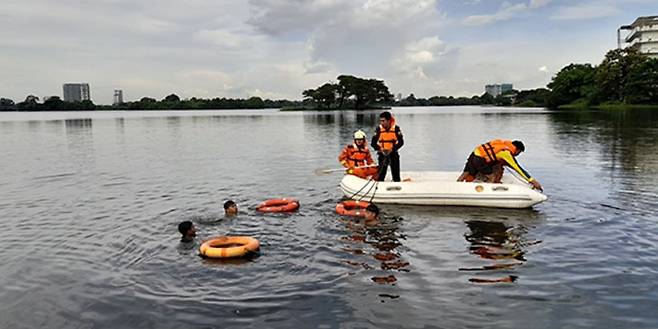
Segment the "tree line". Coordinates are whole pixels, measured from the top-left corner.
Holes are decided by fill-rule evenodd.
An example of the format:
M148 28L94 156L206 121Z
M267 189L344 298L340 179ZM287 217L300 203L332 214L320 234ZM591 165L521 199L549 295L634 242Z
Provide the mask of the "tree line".
M658 59L648 57L633 47L618 49L609 51L600 65L596 66L589 64L571 64L562 68L545 88L525 90L510 90L494 97L487 93L470 97L436 96L428 98L418 98L411 94L405 98L394 101L383 81L343 75L339 76L337 84L327 83L315 89L308 89L303 92L305 105L311 105L320 109L343 108L360 109L375 105L384 106L442 106L483 105L556 108L565 105L573 105L594 106L602 104L645 104L658 105Z
M608 52L600 65L596 66L589 64L571 64L561 69L547 86L551 91L546 105L550 107L557 107L563 105L579 105L588 106L606 104L658 104L658 59L650 58L633 47L613 50Z
M546 103L547 96L550 91L544 88L518 91L513 89L505 92L495 97L485 92L481 95L475 95L471 97L435 96L428 98L417 98L412 94L393 103L392 105L397 106L452 106L475 105L510 106L529 107L543 107Z
M322 109L362 109L392 104L393 96L389 91L383 80L361 78L350 75L341 75L337 77L338 83L326 83L316 89L310 89L304 90L302 94L306 105L312 105Z
M598 67L590 64L571 64L561 69L546 87L528 90L511 90L495 97L487 93L470 97L436 96L428 98L417 98L412 94L396 101L383 80L361 78L350 75L339 75L336 83L326 83L314 89L307 89L302 92L303 100L299 101L263 99L259 97L251 97L247 99L219 98L206 99L194 98L181 100L176 94L171 94L160 100L148 97L144 97L137 101L111 105L95 105L92 101L66 102L55 95L40 102L38 97L29 94L23 102L15 103L9 98L0 98L0 110L42 111L55 110L155 110L238 109L287 108L316 109L364 109L391 106L445 106L478 105L512 106L531 107L589 106L604 104L647 104L658 105L658 59L650 58L635 48L630 48L610 50Z
M160 100L148 97L143 97L138 101L128 102L112 105L97 105L89 100L71 102L63 101L60 97L56 96L49 97L42 102L39 102L39 97L32 95L28 95L24 101L17 103L10 99L6 98L0 98L0 110L37 111L64 111L77 110L81 111L98 110L191 110L214 109L257 109L290 107L303 105L301 101L277 100L263 99L259 97L251 97L247 99L220 98L204 99L197 98L181 99L175 94L171 94Z
M543 88L521 91L511 90L495 97L487 93L470 97L436 96L428 98L418 98L413 94L396 101L382 80L361 78L348 75L339 75L336 83L326 83L315 89L308 89L302 92L305 108L328 109L359 109L375 108L386 106L449 106L472 105L485 105L508 106L515 105L532 107L537 106L545 106L549 90Z

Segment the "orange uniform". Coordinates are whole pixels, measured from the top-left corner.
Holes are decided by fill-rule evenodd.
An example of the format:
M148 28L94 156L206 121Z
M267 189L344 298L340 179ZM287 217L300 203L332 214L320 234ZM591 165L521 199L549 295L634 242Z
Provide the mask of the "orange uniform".
M521 167L516 160L514 155L517 151L516 146L509 140L504 140L499 139L490 141L475 148L475 149L467 161L464 172L468 172L471 176L468 180L473 180L478 172L489 176L493 171L493 167L497 164L505 165L510 167L514 170L527 181L531 183L535 180L530 175L530 174ZM500 177L495 180L499 181Z
M361 149L355 144L350 144L345 147L339 156L338 159L343 166L349 169L347 174L352 174L365 179L369 176L376 175L378 171L376 167L362 168L354 168L357 167L362 167L370 165L374 163L367 145L365 142L363 146Z

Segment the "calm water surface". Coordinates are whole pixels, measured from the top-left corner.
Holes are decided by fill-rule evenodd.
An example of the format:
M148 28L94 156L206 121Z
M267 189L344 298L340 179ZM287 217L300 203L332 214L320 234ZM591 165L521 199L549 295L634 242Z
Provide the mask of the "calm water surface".
M382 223L371 228L335 215L334 206L342 198L338 186L340 175L315 176L313 169L337 167L336 156L359 127L371 134L379 113L282 113L275 110L248 111L63 113L0 113L0 220L3 230L0 245L0 328L222 328L227 327L344 328L654 328L658 327L658 251L658 112L549 112L544 110L465 107L393 109L406 138L400 162L403 170L460 170L474 145L493 138L522 139L528 149L518 160L542 183L550 200L529 210L512 210L446 207L383 206ZM198 245L180 244L176 226L182 220L195 221L200 239L224 234L253 236L261 240L261 256L248 260L222 261L205 260L197 256ZM287 196L301 199L301 211L290 215L261 215L253 207L263 199ZM221 203L229 198L237 201L241 212L237 218L224 218Z

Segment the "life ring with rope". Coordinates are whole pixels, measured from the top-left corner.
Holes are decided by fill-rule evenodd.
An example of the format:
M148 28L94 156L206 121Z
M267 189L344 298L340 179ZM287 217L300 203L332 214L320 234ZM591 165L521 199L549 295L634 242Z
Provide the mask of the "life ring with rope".
M279 199L270 199L263 202L257 206L256 210L262 212L289 212L296 211L300 206L298 200L289 198L281 198Z
M365 217L365 208L367 208L370 203L369 202L361 201L348 200L340 202L336 206L336 213L347 216L358 217Z

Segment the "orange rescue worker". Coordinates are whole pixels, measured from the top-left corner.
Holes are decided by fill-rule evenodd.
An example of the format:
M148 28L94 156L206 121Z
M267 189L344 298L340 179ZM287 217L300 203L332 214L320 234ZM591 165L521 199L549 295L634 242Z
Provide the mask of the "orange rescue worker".
M348 169L346 174L351 174L366 179L372 176L376 176L378 171L376 166L372 166L373 164L374 162L371 156L366 140L366 135L364 131L359 130L354 133L354 143L346 146L341 153L338 158L341 164ZM372 167L362 168L357 167L365 167L370 166Z
M522 142L517 140L513 141L497 139L488 142L479 146L470 154L463 171L457 181L465 181L470 182L476 179L480 179L485 182L500 183L503 175L503 165L510 167L514 170L536 189L543 191L541 184L519 165L515 158L526 149Z
M392 177L394 182L400 182L400 168L399 155L398 150L404 145L403 136L401 130L395 123L395 121L390 112L384 111L379 116L380 120L380 124L376 129L373 137L371 143L374 149L378 151L379 176L377 180L380 181L384 181L387 171L388 164L390 165Z

